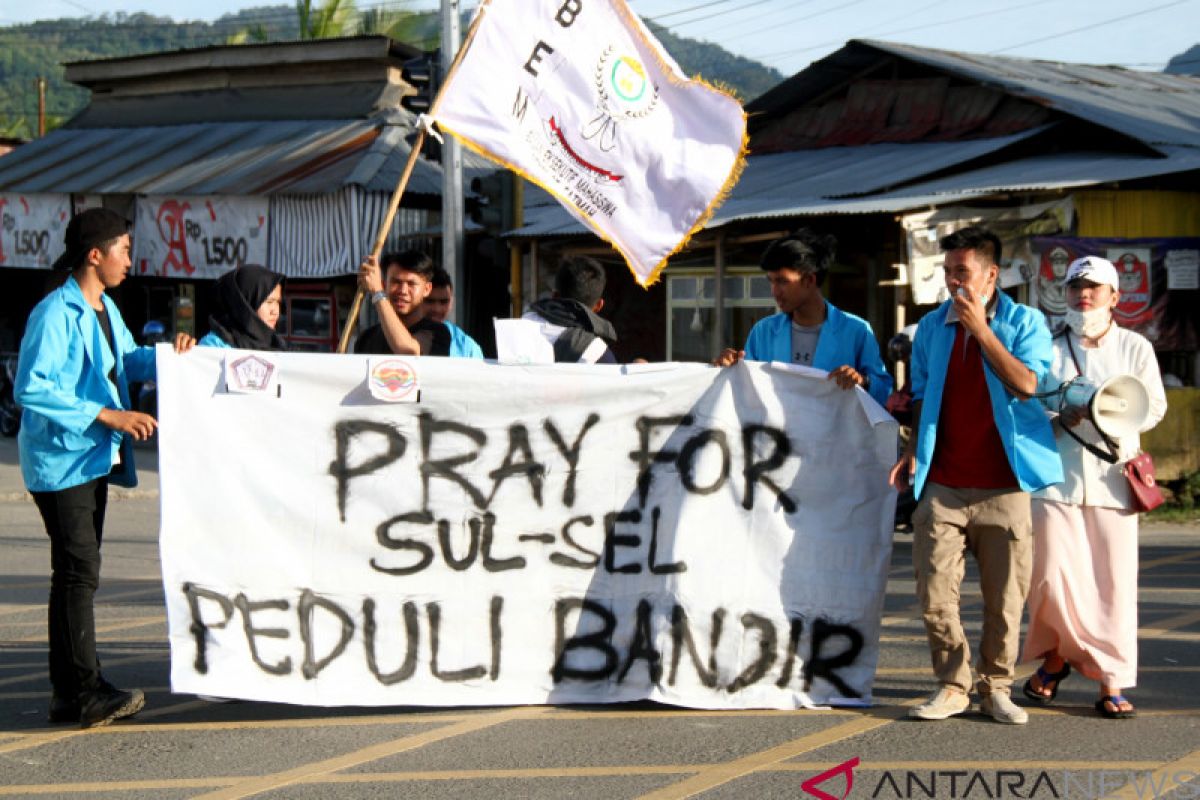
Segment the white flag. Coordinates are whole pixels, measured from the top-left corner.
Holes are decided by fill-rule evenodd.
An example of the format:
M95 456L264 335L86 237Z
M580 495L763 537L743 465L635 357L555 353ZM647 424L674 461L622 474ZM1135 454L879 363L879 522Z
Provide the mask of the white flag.
M484 0L464 46L465 52L443 86L430 116L466 145L545 188L588 227L621 251L639 284L652 284L666 263L706 221L737 179L743 160L746 133L745 114L735 98L701 81L689 80L622 0Z

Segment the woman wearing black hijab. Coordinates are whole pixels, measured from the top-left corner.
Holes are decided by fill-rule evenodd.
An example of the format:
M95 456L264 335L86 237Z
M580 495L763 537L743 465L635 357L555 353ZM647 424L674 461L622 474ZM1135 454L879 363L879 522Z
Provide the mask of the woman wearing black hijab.
M224 274L217 281L218 311L210 317L210 331L197 344L204 346L271 351L286 350L286 344L275 330L280 314L283 276L257 265L246 264Z

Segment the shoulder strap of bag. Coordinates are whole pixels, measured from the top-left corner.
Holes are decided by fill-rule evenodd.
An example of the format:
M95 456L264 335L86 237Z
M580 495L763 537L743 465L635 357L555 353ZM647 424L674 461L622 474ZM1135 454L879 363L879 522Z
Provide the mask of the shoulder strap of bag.
M1069 427L1061 425L1062 429L1095 456L1109 463L1115 464L1119 459L1118 449L1116 445L1103 431L1097 430L1108 450L1107 452L1093 444L1084 440ZM1082 376L1083 374L1071 340L1069 329L1065 328L1060 334L1065 338L1070 355L1078 374Z

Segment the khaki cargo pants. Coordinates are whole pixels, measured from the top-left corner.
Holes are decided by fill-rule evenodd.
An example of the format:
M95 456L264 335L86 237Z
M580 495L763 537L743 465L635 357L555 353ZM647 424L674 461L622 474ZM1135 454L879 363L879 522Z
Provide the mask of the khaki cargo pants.
M970 651L960 617L960 593L968 550L978 563L983 604L983 629L977 666L979 695L1010 692L1018 653L1021 618L1031 579L1032 531L1029 494L1018 489L959 489L928 482L913 517L913 558L917 581L917 594L922 608L934 672L939 682L968 693L971 687Z

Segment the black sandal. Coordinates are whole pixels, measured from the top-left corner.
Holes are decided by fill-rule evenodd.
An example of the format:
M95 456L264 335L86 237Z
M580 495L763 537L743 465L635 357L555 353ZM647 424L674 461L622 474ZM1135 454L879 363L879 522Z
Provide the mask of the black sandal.
M1120 694L1106 695L1100 698L1095 704L1095 708L1099 714L1108 719L1128 719L1136 716L1136 708L1131 708L1127 710L1122 710L1119 706L1123 703L1129 703L1129 701ZM1115 709L1109 709L1105 703L1111 704Z
M1023 687L1023 694L1032 701L1043 706L1051 706L1055 700L1061 683L1071 674L1071 668L1069 663L1065 662L1063 668L1055 673L1048 673L1043 667L1039 667L1036 673L1043 689L1049 688L1051 693L1047 696L1037 691L1032 687L1031 679L1026 681Z

